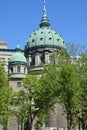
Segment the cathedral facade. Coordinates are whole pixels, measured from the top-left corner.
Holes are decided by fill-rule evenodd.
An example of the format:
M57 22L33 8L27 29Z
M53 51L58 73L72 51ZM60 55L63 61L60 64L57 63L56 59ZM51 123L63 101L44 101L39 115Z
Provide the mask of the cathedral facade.
M7 62L5 67L9 77L9 83L15 91L18 91L20 88L21 90L21 80L29 73L37 74L38 76L39 72L44 68L42 68L42 64L47 63L51 63L50 55L54 50L58 50L62 48L66 48L65 42L61 36L61 35L56 32L55 30L51 29L49 20L48 19L46 9L46 4L44 0L44 5L43 14L39 25L39 29L38 29L35 31L29 36L24 48L24 50L21 50L18 44L15 49L7 49L7 43L3 41L0 41L0 59L1 63L3 61ZM63 130L66 128L66 119L63 114L63 109L61 105L55 104L54 112L50 111L49 114L48 119L48 128L54 129ZM17 129L10 126L9 129L10 130L15 130Z

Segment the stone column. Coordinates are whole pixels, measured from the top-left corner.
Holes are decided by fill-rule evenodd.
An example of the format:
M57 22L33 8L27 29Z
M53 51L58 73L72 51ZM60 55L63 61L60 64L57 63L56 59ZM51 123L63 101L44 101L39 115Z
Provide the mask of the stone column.
M17 70L15 64L13 67L13 73L16 73Z
M31 60L31 55L29 54L26 58L28 65L29 66L30 66Z

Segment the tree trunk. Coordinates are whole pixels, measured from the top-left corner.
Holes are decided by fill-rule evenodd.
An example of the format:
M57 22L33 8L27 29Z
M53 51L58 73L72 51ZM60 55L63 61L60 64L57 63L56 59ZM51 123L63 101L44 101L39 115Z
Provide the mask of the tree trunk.
M80 118L78 118L78 130L80 130Z
M69 114L67 114L67 130L71 130L72 126L72 116L69 112Z
M83 123L82 125L82 129L85 130L85 124Z
M4 119L3 122L3 130L8 130L7 125L7 119Z
M70 126L69 119L69 115L67 113L67 130L70 130Z
M29 120L29 129L27 130L32 130L32 122L33 124L32 120L32 116Z
M25 123L21 122L21 130L24 130L24 124Z
M19 120L18 123L18 130L20 130L19 125Z
M72 111L70 111L70 130L72 129Z

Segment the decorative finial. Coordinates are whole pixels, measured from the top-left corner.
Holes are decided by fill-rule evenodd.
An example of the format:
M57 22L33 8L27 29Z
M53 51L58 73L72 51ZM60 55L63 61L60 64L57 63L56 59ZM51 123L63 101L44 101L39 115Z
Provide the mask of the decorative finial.
M43 14L40 24L40 28L43 27L49 27L50 25L47 15L46 10L46 0L44 0L44 7Z
M44 0L44 11L46 11L46 0Z
M21 50L20 46L17 42L16 49L15 47L16 52L20 52Z

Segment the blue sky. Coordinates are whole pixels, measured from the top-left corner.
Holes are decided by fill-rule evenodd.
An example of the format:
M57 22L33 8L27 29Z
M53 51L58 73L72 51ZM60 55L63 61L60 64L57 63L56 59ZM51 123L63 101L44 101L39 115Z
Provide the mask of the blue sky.
M39 24L43 13L43 0L0 0L0 41L3 40L8 42L8 48L13 48L13 50L16 46L18 42L20 46L23 49L25 45L29 35L34 31L39 28ZM82 45L86 45L87 43L87 0L46 0L46 4L47 14L49 20L51 24L51 28L52 28L60 34L61 34L65 42L70 43L78 44Z

